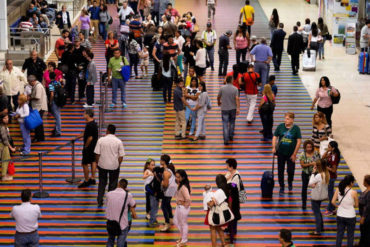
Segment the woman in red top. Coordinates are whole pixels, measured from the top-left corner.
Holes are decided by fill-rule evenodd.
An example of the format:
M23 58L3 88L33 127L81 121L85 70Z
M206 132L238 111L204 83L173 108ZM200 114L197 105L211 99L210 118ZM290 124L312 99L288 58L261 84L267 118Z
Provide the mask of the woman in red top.
M48 89L51 81L49 75L52 72L54 72L56 77L55 78L56 81L60 81L63 77L63 72L57 69L56 70L56 66L55 62L49 62L46 70L43 75L43 84L46 89Z
M338 147L338 143L335 141L330 141L327 150L323 156L322 158L327 160L328 167L326 168L329 170L330 178L328 186L328 192L329 202L331 202L334 194L334 184L337 177L337 169L339 165L341 153ZM335 210L335 206L330 203L328 203L327 209L325 213L323 214L328 215L333 215Z
M110 58L114 56L113 55L114 50L119 48L119 44L117 39L114 39L114 34L111 30L108 34L108 37L106 41L105 42L106 51L105 55L107 64L108 65Z

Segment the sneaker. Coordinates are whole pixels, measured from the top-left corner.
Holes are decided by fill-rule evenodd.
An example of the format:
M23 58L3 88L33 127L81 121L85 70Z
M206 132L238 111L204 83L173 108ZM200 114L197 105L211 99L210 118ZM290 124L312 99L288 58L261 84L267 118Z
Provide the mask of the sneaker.
M123 108L127 108L127 104L125 103L123 103L122 106Z
M289 192L291 192L293 188L292 185L290 185L288 186Z
M114 105L113 103L108 106L112 108L115 107L115 103Z
M334 215L334 212L326 210L324 213L325 216L329 216Z
M193 132L189 132L189 136L192 136L194 133Z
M279 194L279 196L284 196L284 189L280 189Z
M85 181L79 185L78 188L86 188L90 185L89 181Z
M159 230L161 231L159 232L166 232L170 230L170 224L165 223L163 228Z
M89 105L85 103L83 106L85 108L92 108L94 105L95 104Z
M91 185L96 185L96 181L97 180L93 179L90 178L88 182L90 186Z
M12 181L13 180L13 176L6 175L2 177L2 181Z

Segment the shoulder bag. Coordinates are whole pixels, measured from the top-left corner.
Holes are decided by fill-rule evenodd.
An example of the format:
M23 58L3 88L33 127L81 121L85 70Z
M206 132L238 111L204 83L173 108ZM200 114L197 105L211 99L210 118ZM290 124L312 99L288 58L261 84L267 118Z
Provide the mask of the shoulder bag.
M240 174L235 174L232 178L232 180L235 176L239 176L239 186L240 190L239 191L239 202L242 203L246 203L247 199L247 197L245 189L242 181L241 178Z
M25 127L29 130L32 130L43 124L43 121L37 109L30 109L30 112L28 116L24 118Z
M338 104L340 101L341 96L339 91L337 88L336 90L338 94L338 96L336 96L330 95L332 102L332 104ZM332 87L330 87L330 90L332 90Z
M264 103L260 108L260 112L268 113L272 113L273 112L275 108L275 104L274 103L270 101L270 100L266 95L267 101L268 102L264 102Z
M131 74L131 68L126 58L125 57L121 57L123 64L124 64L121 69L121 74L123 78L123 79L125 82L129 81Z
M106 225L107 230L109 234L109 235L113 236L117 236L121 235L122 229L121 231L120 222L126 205L128 194L127 190L123 206L121 210L119 219L118 223L116 220L107 220Z
M209 211L208 217L208 221L209 225L216 226L224 225L225 224L233 220L234 219L234 215L229 207L227 202L225 201L218 205L214 205Z

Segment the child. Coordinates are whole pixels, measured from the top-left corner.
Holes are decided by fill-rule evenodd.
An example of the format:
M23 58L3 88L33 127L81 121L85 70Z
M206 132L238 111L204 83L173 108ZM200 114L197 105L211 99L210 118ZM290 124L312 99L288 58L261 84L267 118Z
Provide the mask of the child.
M30 153L31 147L31 143L30 130L29 130L25 127L24 120L25 117L29 116L29 107L27 103L27 96L23 94L20 94L18 98L18 107L16 110L15 120L17 118L19 123L24 145L20 153L22 155L27 155Z
M9 160L10 158L10 152L15 152L16 148L11 144L11 140L8 126L9 120L9 119L8 115L3 115L1 116L0 117L0 131L1 135L0 142L0 160ZM1 162L2 166L2 181L9 181L13 180L13 177L7 174L9 162L5 161L6 162Z
M268 81L268 82L270 85L275 97L276 97L278 89L275 83L275 75L270 75Z
M149 47L148 46L144 46L142 51L140 55L141 59L142 59L141 62L141 69L143 76L147 77L148 75L149 56L149 52L148 51ZM144 68L145 70L145 75L144 72Z
M151 211L150 202L150 193L147 189L146 187L151 183L154 177L153 171L155 166L155 162L153 159L149 158L146 162L144 166L144 172L143 176L144 182L144 189L146 197L146 219L149 220L150 220L150 209Z
M50 97L50 102L52 114L54 116L55 120L55 127L53 131L51 136L54 137L60 137L61 135L61 115L60 110L61 112L61 107L57 105L56 100L55 102L56 92L57 88L62 86L60 82L55 80L56 75L55 74L54 72L50 72L49 75L51 81L49 85Z
M212 200L212 198L214 195L213 191L212 193L212 188L210 184L206 184L208 185L205 185L204 189L205 191L203 193L203 208L206 212L208 210L208 206L207 203Z

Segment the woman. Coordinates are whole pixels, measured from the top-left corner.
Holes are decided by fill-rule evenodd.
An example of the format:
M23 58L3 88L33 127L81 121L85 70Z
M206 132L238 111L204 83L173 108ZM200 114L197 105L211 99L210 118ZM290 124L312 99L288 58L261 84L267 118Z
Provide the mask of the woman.
M23 94L20 94L18 98L18 107L16 111L15 119L18 119L23 140L23 147L21 150L21 155L27 155L30 153L31 149L31 142L30 131L25 127L24 120L25 117L29 116L29 107L27 103L27 96Z
M272 14L269 21L269 25L271 36L272 37L273 32L277 29L279 22L279 16L276 8L274 8L272 12Z
M226 160L226 166L227 172L225 175L226 180L227 178L227 183L233 183L237 185L238 191L240 191L240 182L241 178L239 173L237 169L237 162L234 158L230 158Z
M8 115L2 115L4 116L0 116L0 156L2 164L2 181L9 181L13 180L13 177L7 174L9 161L10 157L10 152L8 151L15 152L16 148L11 145L9 129L8 128L8 123L9 119Z
M191 200L190 196L191 190L189 180L187 174L184 170L176 170L176 182L178 185L175 197L176 197L176 204L177 204L175 212L174 223L178 228L180 233L181 237L177 242L178 247L187 245L188 237L188 217L190 210L190 206Z
M171 204L171 200L174 195L175 195L177 186L176 185L175 172L175 168L171 161L171 159L169 155L165 154L161 156L160 161L161 166L164 168L163 177L163 179L161 185L164 192L164 195L162 201L161 208L165 219L165 223L163 228L159 231L163 232L167 232L170 228L170 219L173 219L172 209Z
M107 5L102 3L100 7L99 18L99 32L104 41L107 39L107 27L109 27L109 24L108 24L111 17L110 18L109 12L107 9Z
M174 40L175 42L178 46L181 52L180 53L177 57L177 65L179 68L182 75L184 69L183 68L183 62L184 52L181 50L183 50L183 46L185 42L185 40L181 34L181 33L178 29L175 33L175 37Z
M273 115L275 104L275 97L273 92L272 91L270 84L266 84L264 87L262 94L263 94L258 108L263 127L262 134L263 132L263 137L262 141L270 141L273 137L272 129L273 127Z
M370 175L365 175L363 185L366 187L365 191L361 193L359 200L359 212L361 217L360 222L360 230L361 234L359 246L361 247L365 247L370 246L370 192L369 194L370 188Z
M172 89L173 79L171 69L172 66L176 66L175 65L169 54L164 54L163 57L163 59L161 63L162 73L161 79L163 88L163 95L164 103L170 103L171 101Z
M237 234L237 221L241 219L240 206L239 195L239 191L236 183L227 183L228 191L229 189L228 205L232 212L234 216L234 219L227 224L228 228L227 229L229 233L230 245L229 244L230 247L234 246L235 235Z
M146 219L149 220L150 220L150 209L151 211L150 202L150 192L146 190L148 189L145 187L151 183L154 177L153 171L155 166L155 162L153 159L149 158L146 162L144 166L144 172L143 176L144 184L144 189L146 197Z
M195 61L193 56L189 54L191 53L189 52L196 52L196 47L194 46L190 36L186 36L185 40L185 44L183 46L182 50L184 54L184 78L187 78L188 70L190 67L194 67L195 65Z
M153 41L151 41L155 44L157 42L159 42L160 38L163 34L163 27L161 26L160 25L157 29L156 33L153 37Z
M312 138L313 143L314 141L314 146L316 151L320 151L320 142L326 140L328 140L328 138L332 133L331 127L327 124L326 117L323 112L318 112L313 115L312 125L313 123Z
M249 33L245 31L247 30L241 25L239 25L238 29L235 34L234 39L234 47L236 51L236 56L237 64L241 63L240 62L240 57L242 57L242 61L244 61L246 60L246 56L250 42Z
M110 58L114 57L113 56L114 50L118 49L119 48L119 44L118 40L114 38L114 33L111 31L110 30L107 37L109 37L105 40L105 44L106 50L105 54L107 65L108 66Z
M330 202L338 208L337 213L337 228L336 247L341 247L344 234L346 227L347 229L347 246L352 247L354 243L354 235L356 223L356 212L355 208L359 206L357 191L352 189L355 181L353 175L346 175L339 185L335 192L334 196ZM337 199L339 203L337 205Z
M190 55L193 56L193 57L195 61L195 71L199 81L204 81L204 77L206 69L206 50L203 46L203 42L200 40L195 40L197 50L195 55L194 52L190 52Z
M91 26L90 22L90 18L88 14L87 10L83 9L81 12L80 19L79 17L81 25L80 26L80 31L84 33L84 35L85 39L89 39L89 34Z
M336 141L332 141L330 142L329 142L327 151L325 153L322 158L327 160L328 167L327 168L329 172L330 176L330 178L328 188L328 193L329 201L331 201L334 194L334 184L337 178L337 170L339 165L341 154L341 153L338 147L338 143ZM334 214L335 208L331 203L329 203L326 211L324 214L328 216Z
M337 90L333 87L330 84L328 77L324 76L320 78L319 87L316 92L316 95L311 107L312 111L317 101L317 111L324 113L326 117L326 120L330 127L332 127L332 122L331 118L333 111L333 105L332 101L331 96L337 97L339 94Z
M188 125L190 116L191 116L191 126L189 134L190 137L194 134L196 123L197 116L197 112L192 110L198 103L198 99L201 92L198 88L198 80L196 77L192 77L194 78L191 78L190 86L186 87L185 92L185 98L189 105L190 106L186 106L185 116L186 122Z
M318 54L319 52L319 59L320 61L322 56L322 59L325 59L324 54L324 47L326 39L326 38L329 33L327 25L323 22L323 18L321 17L319 17L317 27L318 25L319 30L321 30L322 41L320 42L319 43Z
M312 173L313 167L315 166L316 162L316 161L320 159L320 155L319 154L314 148L314 143L310 140L306 140L303 144L303 151L300 155L299 158L300 164L302 168L302 172L301 176L302 180L302 190L301 194L302 200L302 209L304 210L306 209L307 199L307 192L309 180Z
M133 33L130 33L128 43L129 43L129 47L128 50L130 62L131 70L134 68L135 76L136 79L142 79L142 78L138 73L139 56L139 53L141 50L140 46L137 41L136 41Z
M312 22L311 26L311 30L308 37L308 49L316 50L315 51L317 57L317 53L319 46L319 42L323 41L322 40L322 38L320 34L320 30L318 28L316 23L314 22Z
M208 207L211 208L214 206L219 205L227 200L229 196L229 191L227 183L227 181L224 175L220 174L219 173L216 177L216 184L218 189L214 194L212 198L212 200L207 203ZM221 225L217 226L212 226L208 224L208 214L209 210L208 209L206 217L206 221L205 223L210 226L211 235L212 247L216 247L217 245L217 232L219 236L222 244L222 246L226 246L223 230Z
M46 90L48 90L49 85L51 81L49 76L51 72L54 72L56 77L55 80L60 81L63 77L63 72L56 68L56 63L51 61L52 62L48 62L47 69L44 73L43 76L43 82L42 82Z
M206 85L205 82L200 82L199 85L199 89L201 93L198 100L198 103L195 108L192 109L192 111L196 112L197 118L198 118L198 122L197 131L194 138L193 137L193 141L197 141L198 139L205 140L206 138L206 131L205 116L208 110L208 106L210 99L206 89Z
M320 208L322 201L326 200L328 196L328 191L327 191L329 180L329 173L327 169L327 164L326 160L321 159L317 160L312 172L308 185L312 187L311 196L311 200L312 208L315 218L316 230L309 235L320 236L324 228L323 220Z

